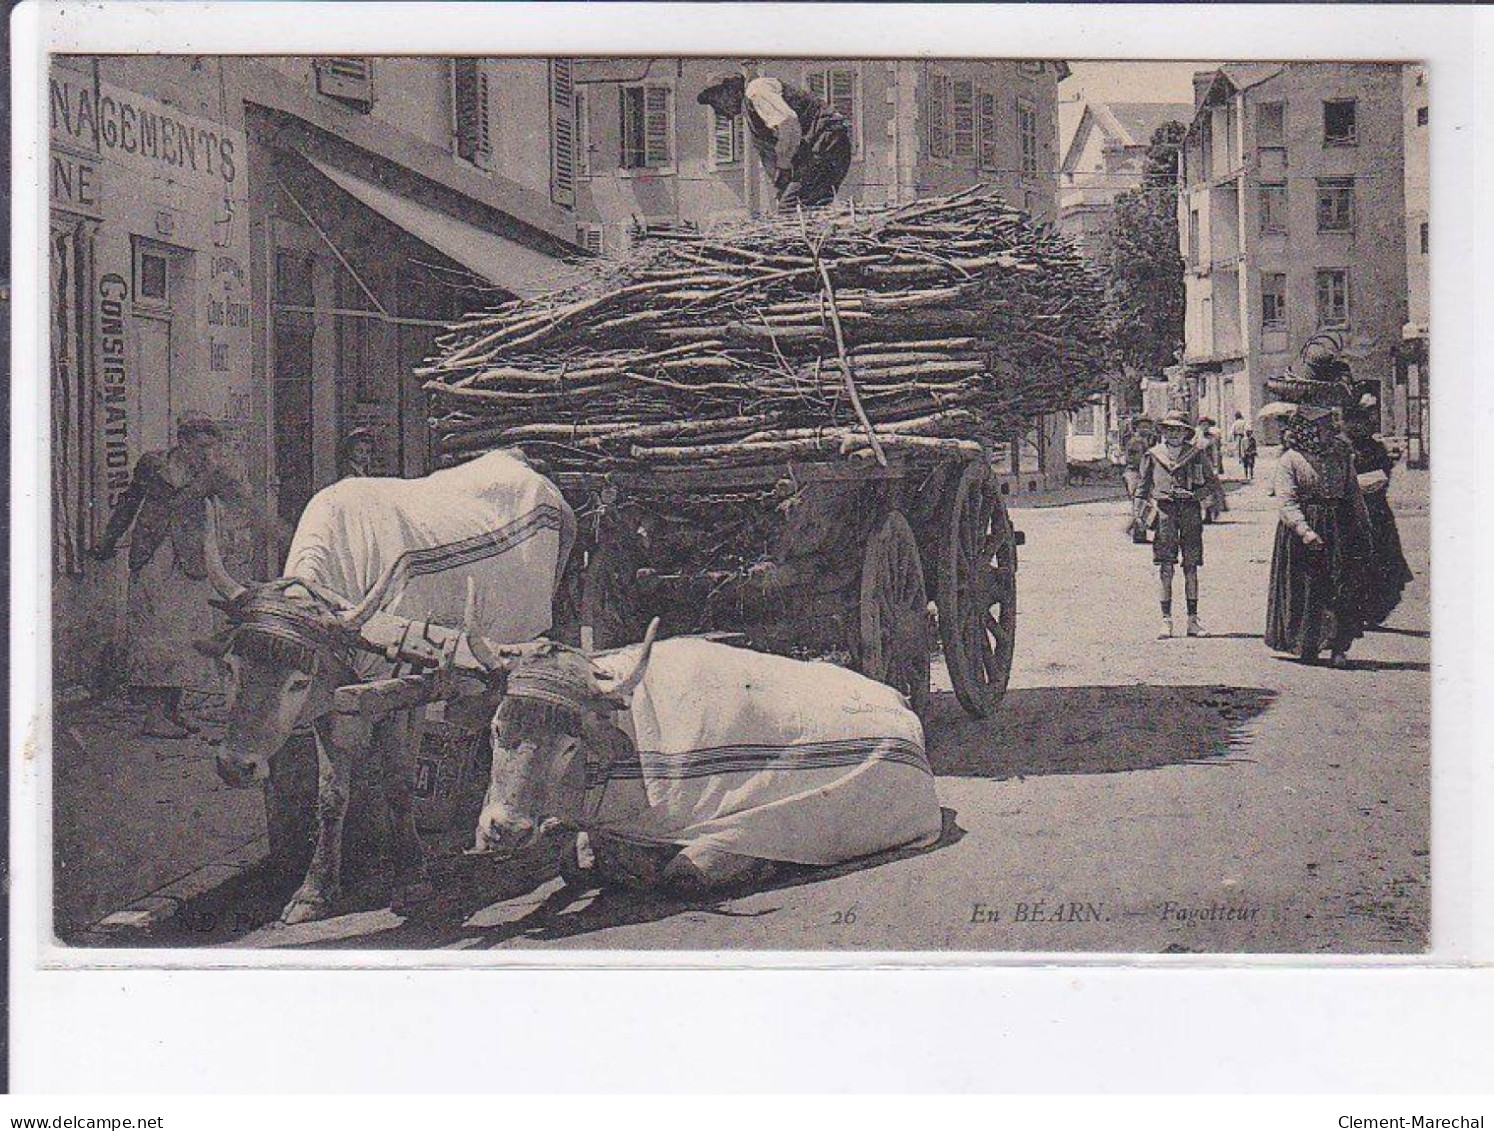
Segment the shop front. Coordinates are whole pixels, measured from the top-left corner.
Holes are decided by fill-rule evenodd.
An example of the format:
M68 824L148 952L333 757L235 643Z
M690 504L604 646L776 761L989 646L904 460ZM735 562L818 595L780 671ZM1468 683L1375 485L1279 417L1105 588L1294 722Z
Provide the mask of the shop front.
M102 563L90 556L142 453L170 448L182 417L205 414L221 427L238 474L262 485L262 450L254 423L244 133L100 78L96 69L73 69L59 62L50 74L50 215L51 337L55 670L59 692L108 684L121 646L127 585L123 555ZM225 534L230 563L255 556L249 531L235 527Z

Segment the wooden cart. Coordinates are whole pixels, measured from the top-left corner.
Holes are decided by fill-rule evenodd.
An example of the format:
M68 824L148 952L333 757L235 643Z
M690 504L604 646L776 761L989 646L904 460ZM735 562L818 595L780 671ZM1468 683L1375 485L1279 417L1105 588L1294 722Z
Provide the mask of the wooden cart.
M660 616L665 633L737 632L755 647L793 655L837 655L863 673L900 689L921 710L930 689L930 656L937 631L956 696L970 714L984 718L997 707L1008 685L1015 641L1017 549L1023 537L1013 528L986 456L889 452L887 467L856 457L737 467L685 467L603 473L561 472L553 476L579 517L578 543L558 602L561 634L592 648L620 646L640 639L651 617Z

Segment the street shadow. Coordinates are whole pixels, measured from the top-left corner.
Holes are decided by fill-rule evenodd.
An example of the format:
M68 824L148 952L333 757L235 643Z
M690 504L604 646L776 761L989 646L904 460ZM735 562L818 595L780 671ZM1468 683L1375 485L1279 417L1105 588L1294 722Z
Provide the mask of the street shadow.
M1405 629L1386 626L1367 627L1366 633L1372 633L1410 637L1422 639L1430 639L1431 635L1428 631Z
M1362 659L1355 659L1350 655L1345 671L1408 671L1426 673L1431 672L1430 663L1423 661L1386 661Z
M941 836L927 847L894 850L827 867L782 865L772 880L751 887L720 892L707 899L685 899L660 891L559 884L560 837L553 838L524 860L495 861L484 857L449 857L432 865L432 877L439 896L401 915L367 916L368 928L359 930L355 911L344 912L352 922L346 933L331 926L337 937L297 943L288 928L285 945L303 950L434 948L491 949L516 939L539 942L562 940L613 928L654 923L689 914L755 919L775 914L779 908L735 909L729 904L743 896L768 894L864 872L950 847L965 836L953 810L942 808Z
M998 710L985 721L969 717L950 693L935 696L925 719L929 758L936 775L997 779L1066 774L1116 773L1155 769L1172 765L1243 759L1251 744L1250 724L1270 707L1277 695L1269 690L1218 685L1196 686L1125 685L1033 688L1009 691Z

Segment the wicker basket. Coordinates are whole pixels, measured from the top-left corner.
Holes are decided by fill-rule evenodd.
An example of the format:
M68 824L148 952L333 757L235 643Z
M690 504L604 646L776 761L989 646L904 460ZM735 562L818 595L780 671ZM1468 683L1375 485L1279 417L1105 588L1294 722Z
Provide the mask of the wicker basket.
M1330 407L1343 407L1345 389L1338 382L1319 380L1288 373L1268 380L1266 384L1268 393L1277 399L1296 404L1309 404Z

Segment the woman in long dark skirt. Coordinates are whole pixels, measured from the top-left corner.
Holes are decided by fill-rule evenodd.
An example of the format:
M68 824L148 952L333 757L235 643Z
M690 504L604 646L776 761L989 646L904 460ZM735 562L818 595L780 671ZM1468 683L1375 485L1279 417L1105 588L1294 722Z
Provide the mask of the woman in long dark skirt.
M1271 568L1265 640L1268 647L1314 663L1322 651L1329 650L1333 667L1344 667L1351 644L1363 634L1364 573L1373 548L1369 520L1355 473L1350 445L1340 434L1330 409L1300 405L1285 427L1284 449L1276 467L1275 488L1280 509Z
M1355 464L1370 523L1373 551L1368 567L1362 611L1366 626L1374 627L1382 624L1399 603L1405 586L1413 576L1404 555L1395 519L1388 500L1388 489L1395 462L1384 444L1374 434L1375 404L1360 405L1346 417L1346 428L1353 447Z

